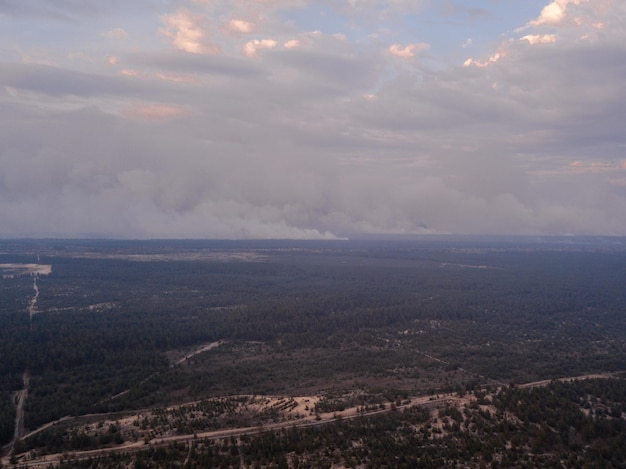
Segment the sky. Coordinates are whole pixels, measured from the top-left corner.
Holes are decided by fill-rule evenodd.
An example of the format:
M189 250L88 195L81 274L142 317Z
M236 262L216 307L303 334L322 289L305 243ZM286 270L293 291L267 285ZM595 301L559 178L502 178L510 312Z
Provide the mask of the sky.
M0 0L0 237L251 238L334 238L362 234L626 235L626 3L622 0L165 0Z

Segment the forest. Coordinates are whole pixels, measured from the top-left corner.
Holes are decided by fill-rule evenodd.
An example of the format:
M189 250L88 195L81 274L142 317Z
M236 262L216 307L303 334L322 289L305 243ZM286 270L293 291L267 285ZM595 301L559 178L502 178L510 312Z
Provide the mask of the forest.
M385 404L387 410L411 398L448 393L490 401L492 417L486 419L485 408L455 407L426 412L419 406L353 420L338 420L319 427L284 429L239 437L234 441L204 440L160 446L138 453L113 453L84 467L116 467L115 458L133 458L137 467L161 467L157 459L196 461L190 467L317 467L342 463L348 467L438 467L445 459L495 467L517 452L503 451L514 439L519 450L515 465L560 463L569 468L565 452L577 455L569 463L587 465L599 461L624 464L623 452L613 450L624 441L624 380L619 373L626 371L626 238L495 238L423 237L342 241L246 241L0 240L0 438L6 464L26 464L25 454L115 446L129 437L113 423L77 440L78 430L55 425L51 431L37 429L60 419L80 419L87 415L136 412L227 396L321 396L317 412L337 412L357 405L353 392L368 394L368 409ZM372 429L361 454L348 447L329 448L329 441L357 441L364 428ZM17 394L27 386L19 440L14 441ZM449 419L448 429L439 434L419 434L438 414ZM16 273L8 267L15 265L51 265L51 273ZM564 383L554 379L604 373L606 379ZM462 427L473 420L486 422L476 433ZM551 384L537 388L523 388L524 383L544 380ZM411 445L423 448L417 460L407 452ZM491 458L477 450L490 443ZM201 428L220 429L221 421ZM503 418L509 414L517 416L514 423Z

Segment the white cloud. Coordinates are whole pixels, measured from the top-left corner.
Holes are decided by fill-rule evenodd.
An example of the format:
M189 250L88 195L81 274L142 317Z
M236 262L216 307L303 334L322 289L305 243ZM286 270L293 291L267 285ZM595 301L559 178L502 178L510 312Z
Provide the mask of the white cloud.
M138 71L130 69L122 69L120 72L121 75L128 77L136 77L140 75L140 74Z
M229 31L237 33L241 33L248 34L254 31L254 27L255 27L254 23L247 21L239 19L233 19L229 21L228 26Z
M551 44L556 42L557 38L555 34L546 34L542 35L526 35L520 38L526 41L531 45L540 44Z
M289 40L284 43L284 47L287 49L292 49L297 48L301 46L301 41L296 39L293 39Z
M483 31L467 29L474 39L466 66L452 63L461 51L457 34L444 60L437 37L420 31L420 40L433 40L427 59L404 67L397 59L417 57L427 46L415 42L416 30L393 20L392 6L419 14L423 2L324 2L326 18L340 12L329 24L311 17L322 2L213 0L175 3L186 8L163 13L150 1L152 16L131 28L131 20L108 16L92 30L105 31L112 24L124 24L133 36L119 42L79 35L81 29L66 21L57 36L74 27L71 40L64 43L52 34L34 45L10 21L0 20L23 54L6 52L0 64L0 180L0 235L29 233L49 235L95 233L104 235L198 237L325 237L348 232L557 233L626 234L626 207L623 117L625 107L626 7L621 2L556 2L562 8L536 12L536 22L492 40L486 48ZM89 62L67 59L77 42L88 56L102 59ZM46 59L55 66L21 63L22 55ZM164 29L162 43L153 40L159 17ZM247 24L231 25L231 19L250 21L254 36L247 36ZM19 24L34 32L43 23Z
M481 68L484 68L488 66L497 62L506 56L506 52L503 48L490 56L485 60L477 60L472 58L468 58L464 63L465 67L473 66Z
M530 22L530 25L537 26L543 24L556 24L560 23L563 19L565 15L565 10L568 2L559 1L555 1L544 7L540 15L537 19Z
M250 41L245 44L243 49L246 56L251 57L255 57L259 49L272 49L276 47L278 41L271 39L266 39L260 40L257 39Z
M529 23L530 26L551 25L557 25L561 23L565 20L567 11L569 5L578 5L589 2L589 0L554 0L545 7L543 8L539 17Z
M208 26L206 18L200 15L192 13L185 9L180 9L176 13L163 17L166 27L160 32L170 38L174 47L180 50L191 53L216 53L220 51L219 46L210 42L208 38L207 30Z
M409 44L403 47L399 44L395 44L391 45L388 49L389 53L395 56L407 59L414 57L415 53L428 49L429 45L424 43L412 43L414 44Z

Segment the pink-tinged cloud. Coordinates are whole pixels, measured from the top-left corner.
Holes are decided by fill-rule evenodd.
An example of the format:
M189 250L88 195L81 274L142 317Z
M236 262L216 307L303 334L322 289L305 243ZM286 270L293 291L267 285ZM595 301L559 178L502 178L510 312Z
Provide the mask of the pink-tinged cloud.
M301 46L301 42L300 41L296 39L291 39L293 40L286 41L284 44L284 48L288 49L292 49L297 48Z
M118 65L119 63L119 58L115 56L108 56L107 58L107 62L111 65Z
M231 19L228 24L228 31L232 33L248 34L254 32L255 24L251 22L239 19Z
M482 61L476 60L472 58L467 59L464 63L465 67L473 66L483 68L495 63L501 59L506 56L506 52L502 49L492 55L486 60Z
M542 9L542 11L538 18L529 23L530 26L551 25L557 25L563 22L566 16L567 9L570 4L577 5L588 2L590 0L555 0Z
M588 163L581 161L572 161L569 165L572 171L578 173L597 173L618 172L622 172L626 167L626 161L613 162L603 161L595 161Z
M555 34L545 34L543 35L528 35L524 36L519 40L526 40L530 45L541 44L551 44L556 42L557 38Z
M412 43L414 44L409 44L403 47L399 44L394 44L390 46L388 50L392 55L406 59L414 57L415 53L426 49L430 46L425 43Z
M584 173L587 171L585 167L585 163L582 161L574 161L569 164L570 170L571 172L578 173Z
M161 30L162 34L171 39L173 47L186 52L200 54L218 53L221 49L216 45L211 43L208 39L206 32L208 28L206 17L192 13L185 9L180 9L176 13L163 17L166 27Z
M137 70L128 69L124 69L120 71L120 74L127 77L135 77L139 76L139 72L135 71Z
M130 69L122 69L120 72L121 75L130 78L153 79L158 79L164 81L174 82L179 83L198 83L198 78L193 75L170 73L161 72L153 73L143 73L136 70Z
M155 75L160 80L178 83L196 83L199 81L196 76L180 74L164 73L160 72Z
M150 121L159 121L185 117L191 115L191 111L183 107L158 104L136 104L125 109L120 113L125 117L139 120Z
M247 42L244 47L244 54L249 57L253 57L257 55L257 50L262 49L272 49L276 47L278 41L271 39L266 39L262 40L255 40Z
M128 33L123 29L121 28L117 28L106 32L102 34L105 37L112 39L123 40L127 39L128 35Z

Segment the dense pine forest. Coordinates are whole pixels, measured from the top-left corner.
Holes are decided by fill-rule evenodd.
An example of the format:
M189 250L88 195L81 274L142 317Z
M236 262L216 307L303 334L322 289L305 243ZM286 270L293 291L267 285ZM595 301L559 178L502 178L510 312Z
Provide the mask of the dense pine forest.
M454 467L458 464L493 467L624 467L626 392L624 374L626 370L626 238L483 238L425 237L417 239L342 241L170 241L0 240L0 442L4 446L2 466L24 466L47 454L61 454L50 467L198 467ZM308 399L285 405L253 400L253 396ZM204 403L192 417L181 410L193 403ZM211 433L229 429L243 429L230 437ZM104 449L108 452L78 457L80 452Z

